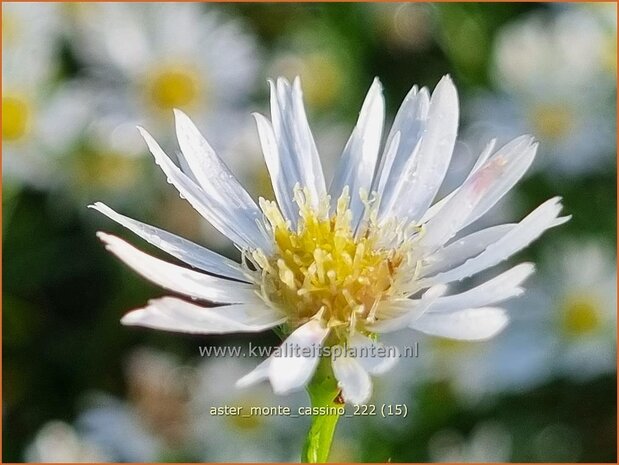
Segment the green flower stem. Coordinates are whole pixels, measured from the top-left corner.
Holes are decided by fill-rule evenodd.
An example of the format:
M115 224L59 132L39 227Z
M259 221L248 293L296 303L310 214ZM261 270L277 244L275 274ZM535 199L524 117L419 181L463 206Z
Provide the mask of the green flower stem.
M339 389L331 367L330 358L323 356L307 389L310 397L312 409L322 408L331 414L313 414L312 423L306 439L302 453L302 463L324 463L328 460L332 442L338 420L340 415L337 413L333 414L337 409L343 407Z

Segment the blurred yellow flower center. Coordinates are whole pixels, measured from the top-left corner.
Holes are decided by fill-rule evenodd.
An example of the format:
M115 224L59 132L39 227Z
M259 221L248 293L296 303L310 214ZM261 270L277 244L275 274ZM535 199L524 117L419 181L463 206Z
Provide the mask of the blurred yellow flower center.
M580 335L589 333L599 328L601 323L599 313L599 307L594 299L586 296L575 296L567 299L563 307L561 317L561 322L562 326L566 332L571 335Z
M169 110L175 108L181 108L195 103L200 96L201 92L200 81L198 73L190 68L180 67L171 67L162 69L154 73L149 86L149 94L152 101L156 106L163 110Z
M533 110L532 117L533 123L539 134L544 137L551 139L558 139L567 134L573 125L573 116L570 110L561 105L555 105L549 104L547 105L540 105Z
M12 14L8 11L3 10L2 15L2 39L5 46L9 45L14 46L16 41L19 37L20 23L19 19Z
M343 71L335 58L323 53L315 53L309 55L303 64L303 69L301 75L303 79L305 90L304 94L309 105L319 108L323 108L329 105L341 93Z
M430 342L434 348L435 347L440 354L448 357L461 354L465 350L472 348L473 344L468 343L470 342L454 339L450 339L441 337L439 338L432 338Z
M305 197L298 190L294 197L300 209L300 218L297 230L293 232L274 202L261 200L261 206L273 229L277 252L270 257L253 254L263 274L262 290L265 297L290 315L291 326L295 327L318 315L327 326L335 328L363 330L362 322L373 318L379 302L391 294L394 275L402 261L402 255L396 250L387 250L375 248L378 230L370 227L357 238L351 226L351 213L348 208L349 200L346 190L338 200L335 213L329 218L327 202L316 212L306 204Z
M247 431L258 430L265 426L264 419L259 415L254 415L249 413L252 407L256 407L258 404L250 399L242 399L233 403L232 406L239 409L244 413L237 415L227 415L225 417L233 428Z
M126 189L134 185L135 181L139 174L143 161L139 158L128 156L121 153L110 151L85 150L78 154L73 167L74 173L71 179L75 183L77 187L93 189L91 188L116 189L120 190Z
M28 131L31 113L25 100L14 96L7 96L2 98L2 135L5 140L16 140L25 136Z
M602 61L604 69L612 73L615 73L617 69L617 39L616 35L609 35L605 40L602 52Z

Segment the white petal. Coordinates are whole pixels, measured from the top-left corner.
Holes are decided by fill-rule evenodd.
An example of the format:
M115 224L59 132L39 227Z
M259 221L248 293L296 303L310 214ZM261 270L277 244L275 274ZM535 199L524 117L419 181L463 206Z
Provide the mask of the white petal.
M458 191L459 191L460 187L458 187L439 201L434 204L430 207L419 221L420 224L425 223L435 216ZM493 152L496 143L496 139L492 139L486 146L478 158L476 163L467 177L467 180L483 166Z
M419 221L419 224L423 224L427 223L430 219L434 218L451 199L456 195L460 188L457 188L437 202L435 203L428 209L426 211L422 217Z
M193 177L197 180L205 195L229 220L238 223L240 229L247 233L248 239L262 244L262 249L270 247L270 237L262 225L263 214L252 198L234 176L226 165L217 155L190 119L181 110L175 110L177 136L182 152L181 158L191 170Z
M406 327L412 321L418 318L426 312L433 302L446 292L447 288L443 285L438 285L432 287L426 291L420 299L406 299L394 302L382 304L377 313L377 321L370 324L366 324L366 328L371 332L382 333L392 332Z
M380 208L386 208L381 213L380 218L392 216L414 220L421 218L431 204L444 178L450 162L457 134L459 110L457 91L450 78L446 75L438 84L431 98L427 118L426 126L418 143L415 156L411 156L403 170L399 174L399 178L402 183L397 192L390 194L399 200L392 202L393 208L389 212L387 206Z
M263 214L251 197L208 143L187 115L179 110L174 110L177 136L182 155L196 180L207 198L225 215L227 220L237 222L247 232L250 239L255 238L264 239L265 231L259 227L263 218Z
M237 244L247 248L261 248L266 251L270 251L273 245L267 240L263 231L257 224L252 224L244 217L235 217L226 203L208 197L200 187L174 164L148 132L139 127L139 131L146 142L157 163L165 173L170 183L174 184L182 196L206 219L217 229Z
M295 184L308 189L309 195L308 202L317 211L321 199L326 195L325 181L317 149L307 119L302 100L302 94L298 77L294 82L292 87L284 78L279 78L276 83L269 81L271 92L271 115L273 131L278 149L277 151L271 150L265 154L268 169L275 182L273 187L276 191L280 190L278 198L285 196L292 197L294 192ZM289 218L295 227L298 214Z
M344 356L336 358L332 363L333 370L339 386L342 390L342 394L345 400L353 404L362 404L368 401L372 392L372 382L368 373L357 360L351 357Z
M495 265L501 262L527 246L548 229L563 224L572 217L558 217L561 209L560 197L555 197L545 202L538 207L506 234L496 242L491 244L480 254L453 269L438 274L430 278L422 279L419 284L425 287L438 283L444 283L463 279Z
M520 295L525 291L520 286L534 271L535 266L531 263L522 263L474 288L462 293L439 298L429 309L429 313L440 312L448 312L466 308L481 307L498 303Z
M311 320L290 334L281 347L282 353L272 355L269 367L269 378L275 392L279 394L283 394L305 386L311 378L319 361L320 349L325 338L329 332L329 328L323 328L318 320Z
M234 385L238 388L243 388L248 387L268 378L269 366L271 362L271 358L268 358L262 362L253 370L249 373L238 380Z
M448 241L461 229L476 219L496 203L522 176L530 165L534 158L537 146L529 136L523 136L507 144L494 155L487 162L465 181L455 194L441 209L438 213L425 224L425 233L420 242L420 246L431 252Z
M208 275L166 262L151 256L139 250L117 237L99 232L98 237L106 244L106 248L138 273L147 279L167 289L192 297L220 303L260 303L261 299L257 296L254 285L224 279Z
M432 313L428 312L421 317L410 324L409 327L427 334L453 339L470 340L483 340L491 338L503 330L509 321L508 317L503 309L490 307L485 307L481 308L473 308L447 313Z
M515 157L516 161L509 168L505 169L505 174L500 179L495 182L482 199L475 207L462 227L465 227L475 221L483 215L499 201L506 193L510 191L526 172L532 163L535 157L538 145L537 143L530 144L527 148L526 143L533 139L525 135L515 139L505 145L492 156L492 159L503 157L503 162L510 163ZM489 160L478 167L474 167L471 176L486 166L491 161ZM486 157L487 149L495 144L492 140L479 159ZM524 145L524 149L520 148Z
M469 177L485 164L488 159L489 159L493 152L497 142L496 138L489 141L486 145L482 151L475 164L471 170Z
M443 248L438 250L427 259L420 273L422 277L429 276L446 271L462 264L469 259L478 255L486 249L491 244L497 241L514 228L517 224L504 224L487 228L468 235L453 241Z
M189 265L210 273L242 281L249 282L248 277L239 264L206 248L171 233L132 219L118 213L100 201L88 207L95 209L128 229L148 242Z
M296 221L299 209L294 200L293 194L295 177L290 174L294 172L292 155L287 152L282 151L285 155L281 155L272 125L264 116L254 112L254 117L256 121L263 154L271 180L276 199L281 210L285 218L291 220L292 225L296 227Z
M359 194L361 189L369 194L375 169L380 145L385 113L385 105L382 93L382 87L379 80L375 79L362 106L357 123L343 151L333 180L330 187L329 192L332 200L337 200L343 191L344 186L348 186L350 194L350 209L353 215L352 226L354 231L360 220L364 209L364 204Z
M354 350L354 357L365 370L372 375L376 375L384 373L388 371L395 366L399 358L399 352L395 346L391 346L387 347L381 343L373 341L367 337L357 333L349 339L349 347Z
M159 299L151 300L145 308L131 311L120 320L122 324L127 325L140 326L169 331L203 334L219 334L235 332L259 332L273 327L285 322L286 317L263 304L257 303L228 305L211 308L203 307L174 297L166 297Z
M401 178L401 174L406 163L410 159L416 148L426 126L430 100L429 92L423 87L419 92L417 86L413 86L402 103L396 115L390 132L387 138L384 152L381 158L373 188L379 195L381 199L381 211L391 211L393 193L399 189L395 188ZM398 142L394 143L397 136Z
M326 193L326 186L320 158L317 149L307 118L304 106L301 85L299 77L296 77L293 82L292 89L292 103L293 115L295 119L294 124L296 127L296 139L299 146L304 148L304 155L301 159L303 169L302 174L306 180L305 184L318 202Z

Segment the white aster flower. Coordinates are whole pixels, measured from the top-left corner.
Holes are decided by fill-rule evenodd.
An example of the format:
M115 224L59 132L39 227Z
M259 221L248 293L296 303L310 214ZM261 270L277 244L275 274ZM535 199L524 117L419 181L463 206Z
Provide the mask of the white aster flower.
M157 460L164 448L163 442L150 430L141 417L131 404L104 393L93 393L86 401L87 406L78 416L75 423L78 430L83 437L103 451L109 461L118 462L147 462Z
M295 438L303 433L298 429L305 426L293 418L283 415L267 414L268 409L284 406L289 408L295 415L299 406L303 405L303 396L293 395L283 399L275 396L266 385L249 390L230 389L236 380L253 368L251 360L237 357L210 357L197 367L196 374L197 382L191 391L190 416L192 436L202 460L209 461L262 462L278 462L296 460ZM212 408L220 408L226 406L237 410L236 414L217 415L212 413ZM264 409L265 414L252 413L252 408ZM240 441L245 445L241 448L237 447ZM212 383L215 378L218 382Z
M432 461L441 463L448 462L505 462L510 461L512 445L512 436L505 426L495 421L486 421L475 426L467 439L460 432L450 429L442 430L432 436L429 442L429 452Z
M57 56L63 23L60 5L52 3L24 3L2 4L2 58L2 133L3 145L2 162L4 178L17 185L27 184L42 188L49 187L59 181L55 175L57 157L61 157L75 141L83 127L84 105L73 94L68 85L56 83L57 65Z
M33 441L27 448L25 453L25 457L28 462L46 462L50 463L59 462L71 463L76 462L102 462L110 459L97 445L80 436L76 430L71 426L61 421L54 420L45 424L38 432Z
M547 380L549 376L548 364L552 356L553 346L546 343L548 338L540 337L538 329L530 329L531 321L522 321L521 314L528 304L519 299L519 309L512 305L507 308L512 315L511 324L499 338L475 344L467 344L463 341L431 338L422 339L419 343L425 351L415 374L417 378L446 383L460 402L469 407L478 407L499 394L524 392ZM531 306L531 312L544 313L545 307Z
M191 367L181 364L173 355L145 347L132 350L125 364L125 383L127 387L127 400L122 400L105 393L89 393L81 403L85 406L76 420L78 430L86 439L99 447L106 455L110 461L121 462L143 462L154 461L172 451L182 450L186 446L190 431L189 391L194 384L194 374Z
M176 110L176 129L181 152L177 167L145 130L139 129L168 180L193 207L238 246L244 258L240 264L174 235L123 216L99 202L93 207L196 270L178 266L145 254L118 237L99 232L108 249L144 277L174 292L218 306L209 308L175 297L162 297L123 317L123 324L194 333L256 332L283 325L285 349L275 353L237 383L243 387L268 378L277 394L300 389L310 381L320 359L318 347L344 345L354 349L333 360L332 367L346 402L363 403L371 396L371 376L385 372L398 360L394 351L377 349L376 335L408 327L431 335L468 340L492 338L506 326L509 317L496 304L522 293L521 283L534 271L531 263L520 264L469 291L444 297L447 283L464 279L501 262L528 245L547 229L568 221L558 215L562 207L557 196L545 202L518 223L499 225L458 238L458 232L479 218L512 188L533 161L537 145L529 135L520 137L498 149L489 144L463 184L437 203L432 203L447 171L457 134L458 96L450 77L443 78L433 93L413 86L397 114L379 162L384 113L382 89L378 79L372 84L328 189L304 109L299 80L271 82L271 121L256 114L258 130L277 201L253 201L186 115Z
M596 16L594 11L580 5L570 5L558 11L544 12L535 12L504 27L498 36L493 54L497 82L505 90L542 96L548 93L562 93L567 90L576 92L583 89L583 84L604 81L613 82L612 73L615 67L614 61L612 34L616 34L616 30L603 24L602 17ZM616 9L607 16L613 19L616 15Z
M259 62L257 46L247 27L239 21L228 18L214 7L188 3L179 4L163 3L102 3L81 5L75 9L76 29L74 44L79 55L89 67L91 77L97 79L102 93L106 94L108 103L106 123L110 145L118 145L121 139L124 143L123 152L141 153L142 145L134 130L137 123L162 128L168 126L172 109L179 108L192 113L200 124L210 128L216 147L230 139L238 111L244 107L253 89Z
M540 329L535 344L553 347L547 368L548 373L560 376L564 375L577 380L590 379L602 374L615 372L616 366L616 311L617 307L616 268L616 252L604 242L590 240L583 242L568 242L547 251L547 256L552 258L557 267L546 272L538 284L539 288L527 298L533 308L549 308L551 312L529 313L529 322L533 322Z
M554 177L558 173L571 175L594 172L610 165L614 160L616 141L616 113L614 104L616 89L616 9L609 17L615 24L614 29L603 22L604 17L585 7L571 5L553 14L536 12L504 27L498 35L493 53L493 76L500 95L481 95L471 106L472 120L485 123L487 132L494 137L507 139L524 131L535 133L542 143L541 166L551 167Z
M435 379L446 379L461 398L468 402L480 402L486 396L498 393L527 391L556 377L565 376L580 381L613 372L616 366L616 268L613 250L605 244L589 240L582 242L566 242L545 252L543 263L553 263L552 268L543 270L536 284L525 297L508 305L513 316L511 325L501 337L483 344L469 345L449 343L433 343L431 354L424 367Z

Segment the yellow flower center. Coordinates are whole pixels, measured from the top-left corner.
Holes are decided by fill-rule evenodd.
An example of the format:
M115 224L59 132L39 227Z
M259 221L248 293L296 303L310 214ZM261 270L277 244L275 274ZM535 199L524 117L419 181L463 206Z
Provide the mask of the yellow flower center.
M190 67L172 66L160 70L154 73L148 86L148 93L151 101L161 110L169 110L175 108L180 108L195 104L201 94L201 83L197 72Z
M573 123L573 115L569 109L561 105L555 105L549 104L547 105L541 105L534 109L532 113L532 121L539 134L550 139L558 139L567 134L572 127Z
M395 294L394 277L404 258L402 248L392 250L377 247L379 229L372 226L365 227L363 232L356 235L351 224L352 214L348 208L349 200L347 189L340 197L334 214L329 215L328 200L324 201L318 213L307 205L301 191L297 190L295 199L300 208L300 218L297 230L293 231L283 217L275 203L261 199L261 206L272 227L277 252L268 258L259 251L254 253L254 260L263 273L263 296L289 314L289 324L294 328L314 317L320 317L323 322L337 331L356 330L363 331L363 322L373 320L379 302Z
M561 326L568 335L573 336L577 336L591 333L600 327L601 323L599 312L599 306L595 298L588 296L574 296L568 298L564 303L561 314Z
M5 140L14 141L22 138L27 134L29 127L31 112L25 100L16 96L6 96L2 98L2 136Z

